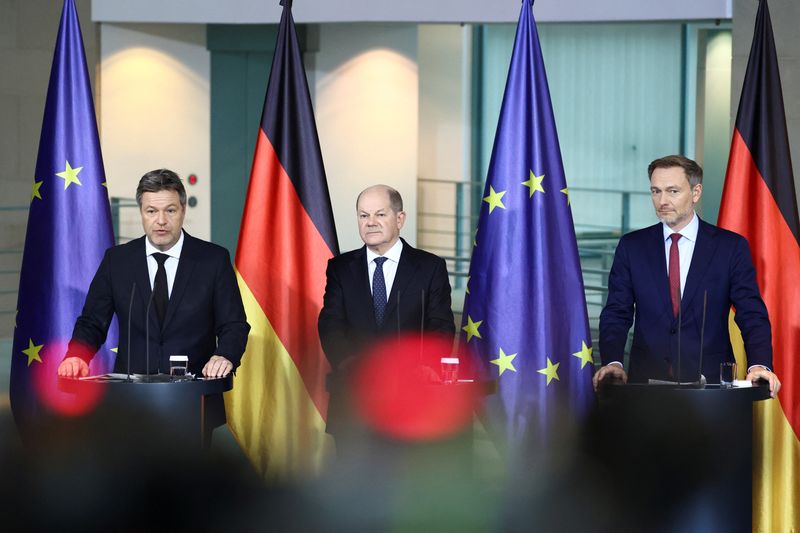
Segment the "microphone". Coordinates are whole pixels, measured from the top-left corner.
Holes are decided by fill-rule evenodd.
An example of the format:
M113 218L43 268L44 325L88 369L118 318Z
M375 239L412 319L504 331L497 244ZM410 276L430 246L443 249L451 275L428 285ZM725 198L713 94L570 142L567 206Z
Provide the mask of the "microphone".
M396 294L397 294L396 300L397 306L396 304L397 320L397 331L396 331L398 338L399 338L401 331L401 320L400 315L401 317L400 308L400 295L401 291L398 289Z
M423 342L424 334L425 312L425 290L421 288L421 314L420 329L419 352L419 364L421 365L423 362L423 353L424 349Z
M126 381L131 382L130 364L131 350L131 330L132 310L135 292L136 290L136 282L134 281L132 285L132 288L129 302L127 331L128 335L127 340L127 376Z
M675 291L679 304L677 318L678 323L677 328L677 376L670 375L670 379L665 380L652 378L648 380L649 384L654 385L673 386L677 385L679 388L684 385L697 386L700 382L692 383L683 383L681 379L681 342L682 316L680 288L679 286ZM705 310L704 312L704 319L705 317Z
M421 310L420 333L421 338L424 332L425 316L425 291L423 288L421 291Z
M145 318L146 340L145 353L146 351L146 366L144 376L149 376L149 347L150 343L149 330L149 314L151 306L153 301L154 291L151 290L151 292L146 308ZM144 381L149 381L149 377L145 377Z
M700 343L699 360L698 377L697 381L691 382L683 382L681 372L681 338L682 316L682 310L680 305L678 311L678 360L678 370L677 383L679 387L684 386L691 388L703 388L705 385L705 381L702 375L703 346L704 342L704 331L707 312L707 290L704 290L703 311L701 322Z
M704 331L706 319L707 309L707 288L704 292L703 307L703 312L701 326L700 339L700 343L698 377L698 381L701 385L704 385L704 379L702 373L703 356L704 340Z
M680 290L679 286L676 290L676 296L679 303L677 319L678 321L678 326L677 333L678 337L677 342L678 343L677 350L677 380L679 387L681 384L681 338L682 316L682 304Z

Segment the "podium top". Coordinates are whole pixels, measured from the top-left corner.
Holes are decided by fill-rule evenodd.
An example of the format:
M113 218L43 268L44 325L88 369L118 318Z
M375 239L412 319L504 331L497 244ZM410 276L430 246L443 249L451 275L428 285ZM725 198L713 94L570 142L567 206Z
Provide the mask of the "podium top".
M132 374L129 382L127 374L119 374L113 373L76 379L72 378L58 378L58 387L62 392L73 393L77 392L84 387L111 387L115 388L126 387L164 387L177 388L201 395L206 395L222 393L231 390L233 386L233 373L221 378L207 378L199 377L192 380L172 380L171 376L163 374L146 375Z
M643 383L612 383L602 384L598 391L598 395L601 400L631 400L642 397L677 398L701 398L711 395L733 399L755 401L766 400L770 398L769 384L765 382L755 382L752 387L743 387L723 388L718 384L709 384L699 387L688 384L673 384L669 385L661 384L656 385Z

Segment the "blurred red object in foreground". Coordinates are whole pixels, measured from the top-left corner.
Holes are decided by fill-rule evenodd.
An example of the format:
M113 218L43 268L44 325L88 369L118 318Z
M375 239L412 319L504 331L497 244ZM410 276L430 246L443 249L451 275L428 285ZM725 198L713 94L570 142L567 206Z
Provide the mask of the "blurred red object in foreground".
M411 441L426 441L446 438L461 431L471 424L474 411L481 396L480 384L476 383L443 384L440 377L441 357L448 357L452 349L452 341L427 333L423 342L417 334L380 342L372 347L358 362L351 377L351 396L356 412L367 426L380 433L393 438ZM469 378L471 373L465 367L470 366L462 364L459 372L460 378Z
M57 415L74 417L86 415L95 409L101 400L105 391L103 384L97 383L79 383L71 382L63 378L59 380L57 373L58 367L62 360L67 348L67 341L51 342L45 345L41 352L42 363L36 363L36 367L32 369L31 374L33 387L37 397L44 406Z

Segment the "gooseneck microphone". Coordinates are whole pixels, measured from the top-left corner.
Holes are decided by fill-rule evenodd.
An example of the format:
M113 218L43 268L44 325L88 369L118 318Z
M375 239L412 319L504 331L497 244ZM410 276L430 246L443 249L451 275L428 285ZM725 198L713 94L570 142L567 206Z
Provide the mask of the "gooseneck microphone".
M425 290L423 288L421 291L421 309L420 332L420 336L424 335L425 316L426 306L425 294Z
M677 347L677 382L680 387L681 383L681 338L682 316L682 304L681 300L680 287L676 288L676 298L679 303L678 308L678 313L677 317L678 323L677 333L678 337L677 342L678 346Z
M131 350L131 328L132 310L133 304L136 288L136 282L134 281L132 285L131 293L129 302L127 330L127 376L126 381L131 382L130 364Z
M426 312L425 303L425 290L421 288L421 312L420 329L419 352L419 364L422 365L424 358L423 359L424 343L424 338L425 310Z
M149 328L149 314L152 304L154 295L154 291L151 290L151 292L146 308L145 318L146 342L145 350L146 354L146 366L144 374L145 376L149 376L149 347L150 343ZM143 380L148 381L150 377L148 377Z
M698 382L703 386L703 377L702 373L704 341L704 330L706 321L707 307L707 290L708 289L704 290L703 307L703 312L701 324L700 339L700 343L698 377Z
M401 292L398 288L397 293L396 301L397 325L397 334L398 338L399 338L401 330L401 321L400 296Z

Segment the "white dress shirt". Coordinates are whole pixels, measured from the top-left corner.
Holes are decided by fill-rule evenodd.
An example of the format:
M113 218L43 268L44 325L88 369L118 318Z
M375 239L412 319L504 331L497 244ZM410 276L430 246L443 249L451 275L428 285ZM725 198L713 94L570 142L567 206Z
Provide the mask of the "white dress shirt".
M403 242L400 239L382 256L388 259L383 263L383 270L386 288L387 299L391 291L396 274L403 247ZM366 254L370 286L372 292L372 286L373 278L376 268L375 258L380 257L380 255L372 251L367 246Z
M158 264L153 255L155 253L163 253L169 256L165 263L165 268L167 280L168 296L171 296L172 291L184 240L184 234L181 229L181 234L177 242L168 250L163 252L157 248L145 236L145 248L147 259L148 271L151 288L153 290L154 280L158 268Z

